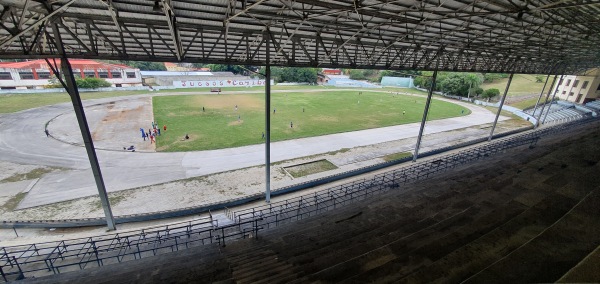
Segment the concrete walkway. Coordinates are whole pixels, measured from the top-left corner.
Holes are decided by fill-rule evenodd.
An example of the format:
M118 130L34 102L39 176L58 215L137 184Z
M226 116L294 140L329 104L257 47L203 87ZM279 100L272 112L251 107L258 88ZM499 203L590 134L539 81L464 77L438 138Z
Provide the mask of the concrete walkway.
M66 103L28 110L12 114L2 115L0 123L0 159L23 164L35 164L60 167L71 170L50 173L40 179L17 208L26 208L98 194L84 147L76 145L77 138L61 135L62 124L56 124L54 119L67 113L72 113L71 103ZM205 151L178 153L131 152L96 149L108 192L167 182L192 177L264 164L264 145L252 145L243 147ZM349 148L413 137L418 135L419 123L409 124L285 141L271 143L271 161L274 162ZM427 122L425 134L435 133L493 122L494 114L483 108L462 102L450 101L468 108L473 112L467 116ZM134 102L131 106L140 107L139 101L154 95L142 95L84 101L91 130L93 131L97 121L107 116L107 111L103 113L101 108L93 105L109 104L119 106L128 102ZM58 139L46 138L44 132L44 126L52 120L47 129ZM509 119L501 116L500 120ZM62 142L69 141L74 144Z

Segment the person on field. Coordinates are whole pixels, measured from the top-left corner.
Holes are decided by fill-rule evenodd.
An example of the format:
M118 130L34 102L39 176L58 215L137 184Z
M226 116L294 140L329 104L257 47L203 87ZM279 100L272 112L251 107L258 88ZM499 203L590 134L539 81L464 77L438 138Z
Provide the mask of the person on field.
M167 130L167 126L165 124L163 127L164 132L165 131Z
M265 139L265 135L263 131L262 134L262 139Z
M188 140L189 138L189 136L186 132L185 139Z
M293 128L293 122L290 122L290 128Z
M146 135L144 131L142 131L142 137L145 142L146 140Z
M44 131L47 137L49 137L49 135L50 135L48 130L46 128Z

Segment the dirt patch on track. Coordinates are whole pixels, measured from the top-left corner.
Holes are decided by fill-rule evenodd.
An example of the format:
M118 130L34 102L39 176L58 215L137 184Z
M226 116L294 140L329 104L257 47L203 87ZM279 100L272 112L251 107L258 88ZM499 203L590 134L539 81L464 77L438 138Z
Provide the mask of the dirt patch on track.
M235 109L236 104L239 109L260 109L264 108L264 102L257 97L259 96L251 96L244 94L240 95L207 95L197 96L193 102L199 106L203 106L207 108L220 109Z

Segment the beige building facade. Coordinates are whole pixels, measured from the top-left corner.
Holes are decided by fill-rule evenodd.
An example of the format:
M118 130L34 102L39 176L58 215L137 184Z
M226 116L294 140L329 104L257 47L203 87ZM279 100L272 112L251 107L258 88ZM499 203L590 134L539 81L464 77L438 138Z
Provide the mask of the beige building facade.
M579 75L568 75L563 77L562 81L559 81L558 85L554 88L553 92L557 91L556 95L559 99L576 103L583 104L589 101L598 99L600 96L600 68L596 68L587 71Z

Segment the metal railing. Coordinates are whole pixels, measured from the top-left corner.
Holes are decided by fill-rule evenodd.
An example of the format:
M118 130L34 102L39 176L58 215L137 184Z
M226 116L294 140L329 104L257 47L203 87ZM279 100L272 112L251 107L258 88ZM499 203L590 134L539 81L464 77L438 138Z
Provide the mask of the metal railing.
M7 281L18 280L27 277L48 275L83 269L90 266L99 266L147 257L200 245L211 244L225 245L225 241L250 237L257 237L258 231L262 229L258 223L261 219L257 219L219 227L217 221L203 219L178 223L132 232L101 236L19 246L5 247L0 248L0 275L2 280Z
M425 179L437 173L480 159L491 156L511 148L527 145L534 146L542 136L559 132L570 129L574 126L596 120L588 116L586 119L539 129L522 134L494 140L488 143L454 153L441 156L435 159L408 165L398 169L375 175L371 178L347 183L315 192L310 194L243 210L234 211L227 209L226 213L228 217L238 223L246 222L257 218L261 219L260 225L266 228L275 227L282 224L301 219L332 209L362 200L369 196L386 192L392 189L398 189L401 185ZM422 156L430 156L450 150L456 149L456 145L425 152ZM502 136L509 136L512 132L502 133ZM474 141L469 141L464 144L472 145ZM485 142L487 138L482 138L480 142Z
M0 279L7 281L22 279L26 277L41 276L82 269L91 266L99 266L152 256L200 245L213 244L225 245L226 241L250 237L257 237L259 230L270 228L298 220L353 203L390 190L402 190L401 185L424 179L443 171L480 159L491 156L508 149L526 145L534 146L541 137L571 129L575 126L597 120L590 116L585 119L535 130L500 139L421 162L409 164L400 168L377 174L372 177L346 183L306 195L247 209L235 211L224 207L224 212L227 217L234 220L234 224L219 226L218 222L209 218L177 223L130 232L86 238L8 247L0 247ZM448 150L456 149L456 145L426 152L421 156L429 156ZM512 133L508 132L499 136L505 136Z

